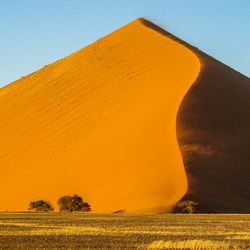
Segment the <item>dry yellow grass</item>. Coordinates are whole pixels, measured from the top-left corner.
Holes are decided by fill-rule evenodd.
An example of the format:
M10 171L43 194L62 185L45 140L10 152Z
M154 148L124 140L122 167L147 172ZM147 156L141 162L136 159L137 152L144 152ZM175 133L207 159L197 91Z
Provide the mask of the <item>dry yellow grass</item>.
M38 213L0 213L0 248L13 249L19 248L24 249L112 249L203 249L230 249L245 250L250 248L250 215L178 215L174 214L160 215L152 215L125 214L121 215L113 214L66 214L52 213L48 214Z
M230 247L230 244L226 242L215 241L207 240L188 240L186 241L155 241L151 243L148 247L148 249L198 249L238 249L238 245Z

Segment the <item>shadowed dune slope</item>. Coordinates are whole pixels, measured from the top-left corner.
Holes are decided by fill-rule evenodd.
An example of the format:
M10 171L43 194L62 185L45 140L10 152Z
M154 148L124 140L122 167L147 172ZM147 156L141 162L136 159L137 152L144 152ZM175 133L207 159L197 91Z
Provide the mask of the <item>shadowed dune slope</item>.
M185 198L199 201L199 212L222 213L250 213L250 79L215 60L200 52L198 55L203 66L196 82L190 89L184 99L181 105L178 113L177 134L187 174L189 190Z
M250 213L250 98L250 79L186 43L150 22L143 20L143 24L153 29L183 45L195 53L199 59L201 64L201 69L198 78L191 87L183 100L178 112L177 121L177 135L183 158L188 181L188 193L182 198L194 200L199 202L199 212L220 213Z
M68 56L6 86L0 90L0 170L1 180L0 185L1 195L0 210L26 210L29 201L37 199L47 199L55 203L60 195L77 193L82 195L91 205L94 212L110 212L123 209L130 211L166 211L184 195L187 189L187 182L176 134L176 116L182 99L199 74L200 64L196 55L184 46L170 38L143 24L144 19L138 19L90 45Z

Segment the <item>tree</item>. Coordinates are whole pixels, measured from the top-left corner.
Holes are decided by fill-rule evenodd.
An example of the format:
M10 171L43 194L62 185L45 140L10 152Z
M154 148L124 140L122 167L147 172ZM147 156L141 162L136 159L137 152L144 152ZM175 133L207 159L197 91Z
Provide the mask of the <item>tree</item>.
M87 212L91 211L91 209L90 205L86 202L83 201L82 197L76 194L72 196L66 195L68 196L63 196L60 198L59 199L57 203L59 207L60 213L61 211L72 212L77 212L75 211L82 212Z
M30 202L29 206L29 210L35 210L37 212L50 212L54 210L50 202L42 200L36 200L38 201L34 201Z
M175 208L175 212L180 213L194 213L197 209L198 202L193 201L189 200L183 200L185 201L180 201L176 204Z

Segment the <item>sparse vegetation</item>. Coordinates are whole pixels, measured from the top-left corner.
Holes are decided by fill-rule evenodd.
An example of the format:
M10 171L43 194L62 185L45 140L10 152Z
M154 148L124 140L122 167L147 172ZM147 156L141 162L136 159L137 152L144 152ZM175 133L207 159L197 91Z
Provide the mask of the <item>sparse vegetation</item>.
M224 214L212 215L188 214L161 214L163 215L121 214L63 213L0 213L0 248L3 249L144 249L191 249L232 249L243 250L250 249L250 215L239 214L229 215Z
M67 196L62 196L58 201L59 210L62 212L62 211L67 212L87 212L91 211L91 209L90 205L86 202L83 201L82 197L76 194L72 196L66 195Z
M50 212L54 210L50 202L42 200L36 200L38 201L34 201L30 202L29 206L29 210L32 210L36 212Z
M176 205L174 211L174 212L179 213L186 213L191 214L196 212L197 210L197 208L198 202L193 201L189 200L185 200L183 201L179 201Z

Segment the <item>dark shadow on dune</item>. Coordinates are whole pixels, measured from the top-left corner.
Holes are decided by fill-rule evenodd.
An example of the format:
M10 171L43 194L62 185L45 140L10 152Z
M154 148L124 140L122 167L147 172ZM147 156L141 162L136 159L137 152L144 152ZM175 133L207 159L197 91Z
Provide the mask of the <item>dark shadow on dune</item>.
M202 63L204 65L196 82L190 89L183 100L178 113L177 120L177 135L188 179L188 191L183 199L190 199L199 202L199 212L244 213L250 213L250 80L246 77L234 71L211 58L200 55Z
M198 208L201 213L250 213L250 79L227 66L187 43L147 20L140 18L140 22L144 25L174 40L183 45L195 53L200 60L202 66L199 76L184 98L180 106L177 116L177 136L183 159L188 181L188 191L182 200L188 199L199 202Z

